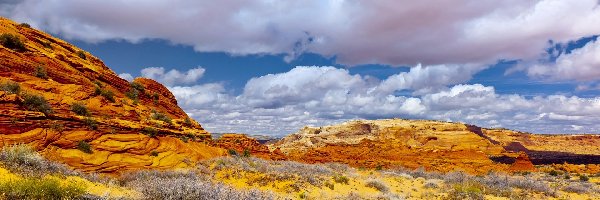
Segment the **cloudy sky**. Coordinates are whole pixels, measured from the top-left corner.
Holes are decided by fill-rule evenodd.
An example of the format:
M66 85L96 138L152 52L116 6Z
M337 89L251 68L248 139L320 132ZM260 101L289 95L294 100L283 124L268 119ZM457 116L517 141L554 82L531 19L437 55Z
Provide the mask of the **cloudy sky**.
M126 79L141 76L152 78L166 85L173 92L182 108L211 132L239 132L255 134L281 135L293 132L306 125L324 125L355 119L403 118L459 121L486 127L501 127L538 133L600 133L600 42L596 39L600 32L600 4L598 0L542 0L538 1L508 0L440 0L432 1L286 0L231 0L211 1L189 0L85 0L0 0L0 14L19 22L24 22L75 44L104 60L107 65Z

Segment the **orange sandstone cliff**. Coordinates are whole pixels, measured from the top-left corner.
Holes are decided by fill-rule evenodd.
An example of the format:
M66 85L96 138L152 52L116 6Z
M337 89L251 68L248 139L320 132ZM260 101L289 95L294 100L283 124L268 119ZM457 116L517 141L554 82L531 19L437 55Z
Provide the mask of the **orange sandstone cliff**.
M1 39L4 45L0 45L0 147L14 144L25 143L37 148L45 156L85 171L108 172L117 172L130 169L159 169L179 167L185 167L199 160L226 154L225 149L212 146L211 135L196 122L190 119L182 109L178 107L176 99L170 91L162 85L150 79L138 78L131 83L119 77L100 60L89 53L40 31L13 22L4 18L0 18L0 29Z
M387 119L389 120L364 120L352 121L336 125L320 127L305 127L298 132L290 135L271 145L270 149L278 148L288 155L289 159L310 163L339 162L358 167L382 168L399 166L414 169L422 166L427 170L446 172L456 170L461 170L473 173L485 173L492 170L497 171L529 171L535 169L529 160L519 156L518 152L507 151L503 146L494 141L489 140L481 128L465 124L423 120ZM498 158L506 158L507 162L500 162Z

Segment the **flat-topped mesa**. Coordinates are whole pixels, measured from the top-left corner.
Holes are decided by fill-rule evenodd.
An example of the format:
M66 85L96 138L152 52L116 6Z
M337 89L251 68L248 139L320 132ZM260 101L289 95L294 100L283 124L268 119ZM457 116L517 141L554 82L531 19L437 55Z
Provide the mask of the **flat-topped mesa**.
M290 135L271 145L271 149L279 148L292 160L302 161L311 163L332 162L340 162L359 167L394 167L399 166L411 168L417 168L422 166L429 170L442 171L462 170L473 173L485 173L491 170L500 171L508 171L509 164L493 162L489 157L509 156L514 161L518 154L508 152L500 145L486 137L479 127L457 123L423 120L386 119L388 120L357 120L335 125L320 127L304 127L298 132Z
M225 150L212 146L211 135L196 122L188 117L184 111L178 106L175 97L166 87L155 81L143 78L137 78L131 83L121 78L100 60L89 53L40 31L13 22L5 18L0 18L0 108L0 147L20 143L30 144L42 152L45 156L83 170L105 172L115 172L125 169L162 169L192 165L196 161L226 154Z

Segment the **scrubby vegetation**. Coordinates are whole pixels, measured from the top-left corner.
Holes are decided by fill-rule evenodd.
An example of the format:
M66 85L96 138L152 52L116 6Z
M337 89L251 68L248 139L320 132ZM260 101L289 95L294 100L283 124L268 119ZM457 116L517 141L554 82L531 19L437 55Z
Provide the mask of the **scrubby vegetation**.
M81 51L77 51L77 54L80 58L85 60L86 58L87 60L87 57L84 51L80 50Z
M36 67L36 68L34 72L34 76L35 76L42 79L48 79L48 76L46 70L43 66L40 66Z
M23 97L23 104L24 106L27 110L41 112L47 115L51 114L53 112L51 106L43 96L31 94L24 94Z
M83 196L86 192L84 187L72 182L65 184L61 184L57 179L49 178L26 178L13 181L0 183L0 197L3 197L7 199L76 199Z
M209 178L203 175L190 172L169 172L147 171L143 171L126 175L122 179L125 185L139 191L144 195L144 199L154 200L173 199L189 199L210 200L215 199L232 200L237 199L244 200L267 199L274 199L274 195L270 193L261 191L255 189L243 190L234 189L233 187L218 183L211 182Z
M22 23L17 26L21 27L26 28L31 28L30 24L26 23Z
M98 128L98 123L94 118L90 117L85 117L84 120L85 125L87 126L89 130L97 130Z
M0 91L2 91L13 94L19 94L21 90L20 85L16 82L10 81L6 81L8 82L0 83Z
M91 114L85 105L86 104L76 102L71 105L71 110L78 115L83 116L88 116Z
M92 154L90 153L94 153L93 152L91 145L85 141L79 141L77 147L77 149L85 153Z
M25 45L21 40L19 36L8 33L2 33L0 36L0 45L1 43L4 47L17 51L24 51L26 50Z
M114 93L110 90L109 89L105 89L101 83L97 82L96 86L95 87L94 95L98 96L99 95L103 97L109 101L114 103L115 101L114 97Z
M140 192L136 199L303 199L487 199L491 197L503 197L507 199L546 199L550 197L561 199L574 199L570 194L576 194L593 199L598 197L598 186L590 182L584 182L577 180L565 180L546 173L513 174L493 173L476 176L460 172L441 173L427 172L422 169L412 170L400 169L368 170L358 170L346 165L333 163L321 164L306 164L290 161L272 161L251 157L236 156L232 157L221 157L202 161L194 168L181 171L140 171L126 173L115 180L119 185ZM30 147L23 144L3 149L0 153L0 167L28 174L37 174L31 177L9 182L0 182L0 199L41 199L53 199L88 198L87 190L81 185L59 182L51 178L45 178L47 174L63 174L67 176L87 177L87 175L72 171L59 164L45 160ZM149 156L158 156L158 151L150 151Z
M170 125L171 123L172 125L172 119L165 114L157 111L156 110L152 110L151 118L155 120L163 121L164 122Z
M158 130L154 129L156 128L150 127L145 127L142 129L142 133L149 136L150 137L156 137L157 133L158 135Z

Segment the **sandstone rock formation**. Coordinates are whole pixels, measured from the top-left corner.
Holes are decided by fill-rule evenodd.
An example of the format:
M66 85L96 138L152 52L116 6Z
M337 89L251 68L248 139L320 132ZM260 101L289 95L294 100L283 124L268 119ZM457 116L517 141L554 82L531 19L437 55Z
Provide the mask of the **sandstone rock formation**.
M290 135L271 145L272 149L279 148L288 155L289 159L310 163L339 162L358 167L391 167L400 166L410 168L424 167L428 170L443 171L462 170L473 173L485 173L491 170L502 171L509 171L510 163L493 162L492 157L507 157L519 160L519 166L532 167L530 161L529 165L522 163L529 160L523 159L518 159L518 153L506 151L503 146L491 140L484 134L481 128L465 124L423 120L388 119L390 120L366 120L352 121L336 125L320 127L305 127L297 133ZM515 170L531 170L531 168L515 168Z
M114 172L130 169L183 167L198 160L226 154L225 150L211 145L210 134L202 128L200 124L188 118L184 111L177 106L177 101L168 89L153 80L138 77L131 83L119 77L100 60L89 53L40 31L25 26L21 26L5 18L0 18L0 33L15 35L23 44L24 49L18 49L8 45L0 45L0 147L18 143L31 144L49 158L64 162L76 168L89 171Z
M249 155L254 156L265 159L278 160L286 160L286 156L280 151L275 150L271 152L268 147L264 145L259 143L255 138L251 138L243 134L223 134L220 138L216 140L216 146L229 150L237 151L237 154L243 155L247 152Z

